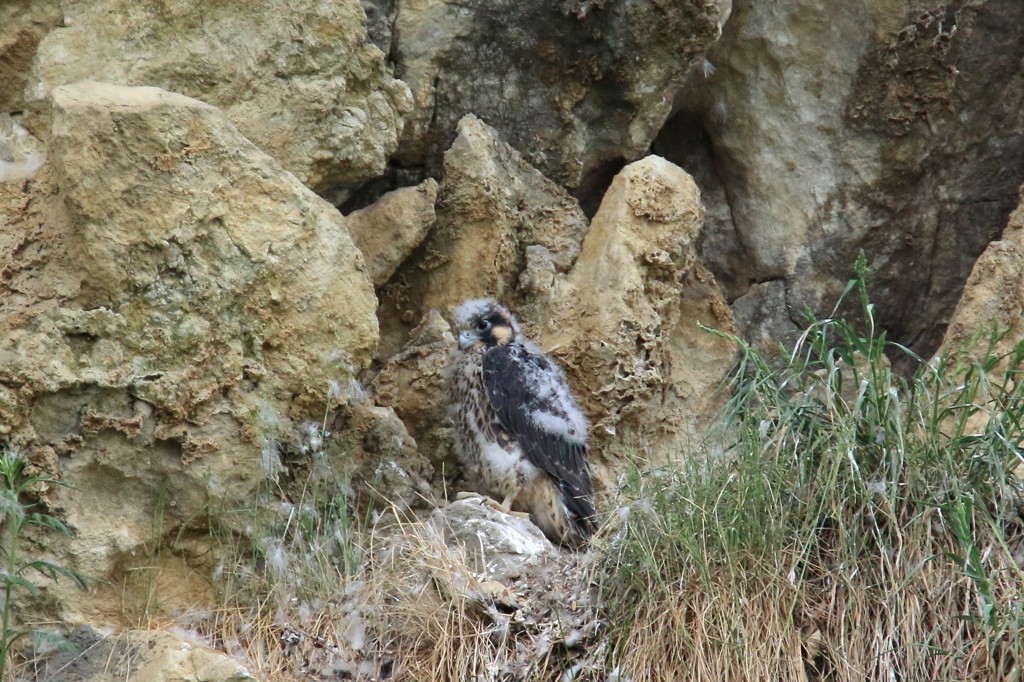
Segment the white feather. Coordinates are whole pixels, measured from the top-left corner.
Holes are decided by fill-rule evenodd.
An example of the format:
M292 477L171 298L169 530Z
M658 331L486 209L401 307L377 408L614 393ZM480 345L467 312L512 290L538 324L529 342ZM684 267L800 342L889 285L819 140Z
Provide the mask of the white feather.
M568 384L562 371L554 362L550 362L548 371L544 371L530 363L521 363L526 373L524 379L531 393L539 398L542 404L551 406L551 410L533 410L528 413L529 418L536 424L545 430L573 442L585 443L588 429L587 421L578 408L569 390ZM541 355L540 349L530 342L523 342L525 349L533 354Z
M493 299L472 299L466 301L455 309L454 321L457 327L463 327L469 324L473 320L486 314L492 309L498 305Z
M501 311L509 320L516 337L521 334L520 326L513 315L505 308L492 299L472 299L466 301L455 309L454 320L456 328L465 328L475 326L477 321L495 311Z

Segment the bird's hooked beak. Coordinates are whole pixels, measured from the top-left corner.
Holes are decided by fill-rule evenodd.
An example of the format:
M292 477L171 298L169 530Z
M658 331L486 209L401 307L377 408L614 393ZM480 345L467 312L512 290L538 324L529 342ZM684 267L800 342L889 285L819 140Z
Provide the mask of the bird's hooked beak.
M480 337L475 331L469 330L464 330L459 335L459 345L460 349L465 350L480 342Z

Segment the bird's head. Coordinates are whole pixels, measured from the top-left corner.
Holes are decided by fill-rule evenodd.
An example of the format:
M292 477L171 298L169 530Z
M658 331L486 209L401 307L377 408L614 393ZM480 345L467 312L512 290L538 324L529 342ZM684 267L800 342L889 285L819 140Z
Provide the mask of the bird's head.
M455 310L455 324L459 334L459 346L464 350L480 347L493 347L511 343L520 333L520 328L514 317L507 309L490 299L473 299L465 302Z

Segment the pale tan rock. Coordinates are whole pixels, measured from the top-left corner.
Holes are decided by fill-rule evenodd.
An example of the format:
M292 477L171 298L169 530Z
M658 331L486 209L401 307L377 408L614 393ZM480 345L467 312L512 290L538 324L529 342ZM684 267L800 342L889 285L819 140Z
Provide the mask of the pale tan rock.
M52 28L61 25L63 17L61 0L5 0L0 6L0 112L15 112L24 109L24 93L31 62L40 41Z
M996 347L996 352L1007 352L1024 337L1024 189L1021 190L1021 202L1010 216L1001 239L991 243L975 264L949 325L942 347L944 351L951 352L968 343L975 334L991 332L994 324L1006 336Z
M105 0L88 4L69 26L51 32L40 44L26 94L33 115L26 125L39 136L46 135L50 93L58 86L86 79L126 85L153 85L221 106L242 133L312 188L322 189L359 183L380 174L396 144L411 100L407 86L386 74L383 54L367 42L362 11L357 0L325 3L308 0L269 1L237 3L181 0L165 3L140 3L129 0Z
M626 167L616 176L592 222L575 267L547 299L548 316L533 322L542 347L554 354L565 367L576 395L592 422L592 437L596 443L609 442L613 435L652 447L648 453L656 460L659 447L679 453L682 446L705 427L724 399L718 388L736 359L733 344L700 329L699 324L735 334L731 313L716 285L697 257L694 244L704 220L699 194L691 176L660 157L649 156ZM592 457L616 467L599 448L591 448Z
M451 444L450 435L445 423L446 415L444 370L449 360L449 355L456 345L454 337L448 324L436 310L430 310L413 332L409 341L400 351L385 362L370 385L375 403L393 409L413 435L422 454L439 466L449 457Z
M573 198L530 165L518 152L500 139L496 131L472 115L459 121L459 135L445 155L445 172L438 199L437 221L418 258L402 267L381 291L382 357L396 354L408 338L409 331L431 308L447 314L465 299L491 295L509 304L521 303L553 284L554 274L567 272L576 259L588 221Z
M431 461L419 453L416 440L411 437L406 426L392 407L375 405L367 400L356 402L340 411L336 423L336 431L344 432L353 442L355 447L346 452L345 467L338 479L350 483L355 494L363 501L368 498L371 503L379 508L405 510L434 504L436 495L432 487L435 471Z
M34 455L37 450L60 454L58 476L74 486L49 492L76 536L50 549L60 562L95 578L107 577L176 526L200 523L212 511L250 504L261 483L277 473L260 451L293 447L301 422L321 419L330 402L328 382L344 385L370 360L377 338L374 291L341 215L243 137L216 107L157 89L86 83L56 89L47 164L39 178L0 195L0 214L9 225L0 238L0 262L10 274L0 296L0 416L9 430L5 439L43 464L53 459ZM116 619L117 581L88 595L61 582L50 590L66 617ZM226 515L220 521L243 528L247 520Z
M935 355L954 358L961 349L978 357L987 352L1004 357L986 370L994 386L1009 388L1019 380L1013 375L1021 368L1012 364L1013 353L1024 338L1024 186L1017 207L1011 214L1000 240L993 241L977 260L954 312L941 346ZM988 388L983 384L973 400L989 402L988 409L973 414L963 426L950 428L954 432L961 428L966 433L984 433L989 427L989 419L1006 411L1005 401L992 400L987 394ZM1019 475L1024 474L1024 464L1018 462L1013 465ZM990 337L995 330L1001 335L990 345ZM1005 500L1019 499L1015 494L1007 494Z
M423 241L435 222L434 206L437 198L438 186L436 180L428 179L418 186L398 189L384 195L371 205L347 216L347 221L352 238L364 256L369 275L375 286L383 285L412 252Z
M52 659L41 663L40 679L72 679L84 682L104 682L115 679L127 682L253 682L258 679L242 665L224 653L216 651L184 633L150 630L129 630L115 634L104 634L89 628L80 628L69 637L79 649L74 653L63 653Z

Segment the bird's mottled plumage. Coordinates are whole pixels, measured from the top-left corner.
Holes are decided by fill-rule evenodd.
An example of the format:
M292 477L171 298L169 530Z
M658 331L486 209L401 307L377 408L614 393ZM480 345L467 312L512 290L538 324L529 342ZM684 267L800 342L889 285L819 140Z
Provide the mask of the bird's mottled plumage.
M460 332L458 350L454 351L448 370L449 411L455 426L455 445L470 482L478 492L494 497L517 511L529 512L532 519L553 542L575 546L583 544L595 529L595 514L591 500L592 490L589 467L586 460L587 425L570 392L564 375L558 366L522 336L518 323L508 310L489 299L468 300L456 310L455 323Z

